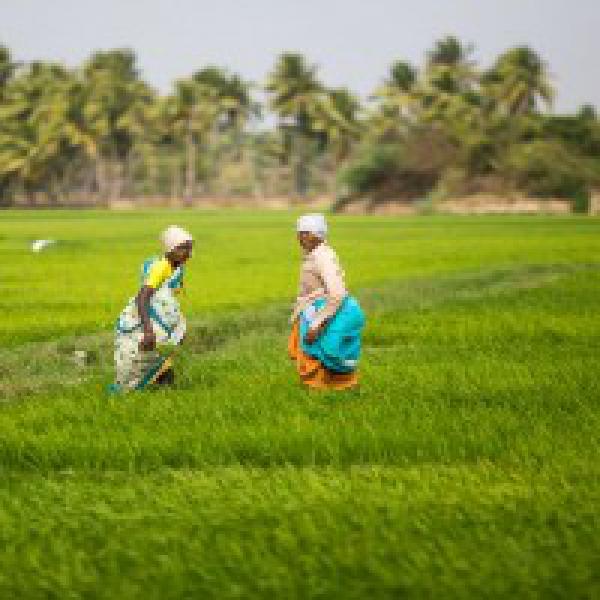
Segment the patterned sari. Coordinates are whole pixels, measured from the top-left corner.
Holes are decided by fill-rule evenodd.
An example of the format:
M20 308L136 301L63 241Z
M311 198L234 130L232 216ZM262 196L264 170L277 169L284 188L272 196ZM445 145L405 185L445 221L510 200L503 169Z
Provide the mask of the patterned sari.
M111 391L120 392L144 389L156 383L165 372L172 368L172 352L168 352L168 348L180 344L186 332L186 323L175 295L182 288L183 274L183 267L179 266L151 297L148 312L156 339L157 349L149 351L140 350L140 344L143 338L143 328L136 302L136 297L131 298L117 320L115 331L114 352L116 379ZM142 267L142 286L154 262L157 258L146 260Z

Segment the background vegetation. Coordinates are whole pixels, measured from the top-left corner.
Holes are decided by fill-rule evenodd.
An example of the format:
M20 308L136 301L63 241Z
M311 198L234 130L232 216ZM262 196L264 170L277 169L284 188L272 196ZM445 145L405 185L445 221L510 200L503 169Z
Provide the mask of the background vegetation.
M21 63L6 47L0 47L0 203L104 203L117 198L168 197L190 200L203 195L277 196L337 195L340 205L366 195L375 202L396 199L429 201L444 197L479 192L507 193L516 191L540 197L570 197L583 209L591 186L599 182L600 122L593 106L584 106L575 115L555 115L548 111L554 95L547 64L529 47L507 49L488 69L476 65L472 48L451 36L437 42L419 67L400 61L394 62L382 82L368 99L362 100L345 88L331 89L320 79L318 69L296 52L279 55L266 82L252 83L218 66L205 66L184 79L176 81L168 94L160 94L141 78L133 51L123 49L96 52L77 69L46 62Z

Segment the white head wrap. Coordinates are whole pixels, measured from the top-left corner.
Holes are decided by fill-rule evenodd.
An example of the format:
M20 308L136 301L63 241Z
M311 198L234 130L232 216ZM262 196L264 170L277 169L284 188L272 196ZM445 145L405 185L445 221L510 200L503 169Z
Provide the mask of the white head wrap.
M323 214L316 213L314 214L309 214L301 216L297 221L297 232L310 232L322 239L325 239L327 235L327 223Z
M165 253L168 253L178 246L185 243L193 240L193 238L189 232L177 226L171 225L164 231L163 231L160 237L163 247Z

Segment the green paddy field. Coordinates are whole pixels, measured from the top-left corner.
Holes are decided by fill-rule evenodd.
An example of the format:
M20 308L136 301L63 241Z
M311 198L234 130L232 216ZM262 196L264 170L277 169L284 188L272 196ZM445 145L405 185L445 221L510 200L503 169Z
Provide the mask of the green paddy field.
M351 291L360 298L368 316L359 390L348 394L306 392L299 385L285 352L289 310L295 291L300 255L294 237L295 214L267 212L167 212L1 211L0 224L0 599L343 598L600 598L600 220L581 217L417 217L413 218L331 217L331 241L342 259ZM112 378L112 324L128 297L136 292L140 262L157 252L159 230L174 222L191 230L197 240L182 302L191 330L177 359L178 379L174 389L115 398L103 391ZM32 239L53 238L59 243L38 255L30 251ZM87 350L91 363L81 367L72 360L74 350Z

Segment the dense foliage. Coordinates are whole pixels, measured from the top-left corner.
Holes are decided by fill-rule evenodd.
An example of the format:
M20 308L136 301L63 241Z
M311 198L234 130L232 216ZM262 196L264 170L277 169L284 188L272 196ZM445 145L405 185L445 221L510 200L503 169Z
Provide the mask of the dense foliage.
M122 49L96 52L79 68L69 69L61 65L38 61L28 64L17 62L6 47L0 46L0 202L102 202L123 197L174 197L188 199L204 195L274 195L335 193L347 200L370 193L379 201L394 197L412 200L450 193L517 190L540 196L579 197L599 180L600 123L593 107L585 106L575 116L559 116L548 113L554 94L545 62L529 47L517 47L504 52L488 70L477 67L471 49L452 36L437 42L420 69L401 60L392 64L385 82L364 103L345 88L330 89L320 80L317 67L295 52L280 55L266 81L260 87L216 66L207 66L174 83L169 94L160 94L142 79L133 51ZM265 107L256 100L258 87L266 93Z

